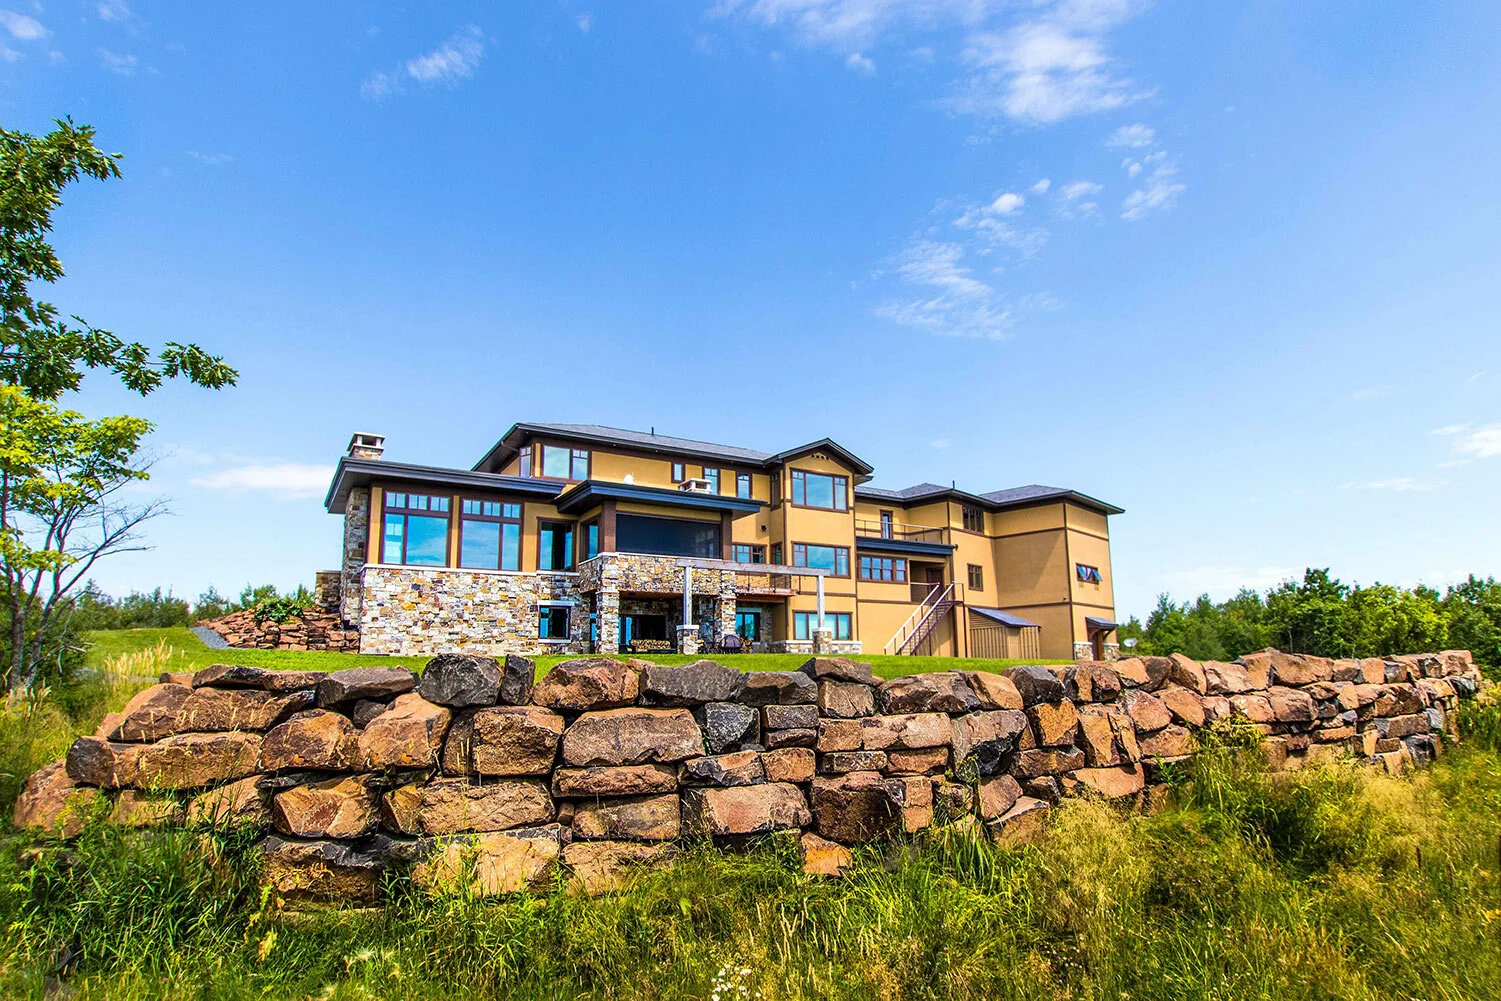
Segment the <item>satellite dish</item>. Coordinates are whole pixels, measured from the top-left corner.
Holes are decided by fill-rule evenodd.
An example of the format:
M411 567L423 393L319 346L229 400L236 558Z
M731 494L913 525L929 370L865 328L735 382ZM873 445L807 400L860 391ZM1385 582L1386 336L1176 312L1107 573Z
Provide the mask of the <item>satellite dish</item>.
M1122 645L1130 649L1135 648L1138 644L1138 639L1134 638L1128 638L1123 641Z
M634 484L634 475L629 473L624 476L623 482L626 484Z

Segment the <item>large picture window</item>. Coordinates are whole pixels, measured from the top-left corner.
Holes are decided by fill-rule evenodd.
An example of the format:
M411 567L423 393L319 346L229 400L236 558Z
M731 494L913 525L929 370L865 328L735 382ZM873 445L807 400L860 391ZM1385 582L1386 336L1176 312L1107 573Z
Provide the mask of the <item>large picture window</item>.
M567 570L573 565L573 536L574 526L572 522L539 522L538 541L538 570Z
M460 546L459 566L464 568L485 569L519 570L521 507L519 503L466 498L461 501Z
M848 640L852 638L851 631L852 617L850 612L825 612L825 627L831 629L834 640ZM817 628L818 617L816 612L800 612L794 612L794 638L801 640L811 639L813 630Z
M850 574L849 547L793 543L793 566L827 570L834 575L846 577Z
M847 477L796 470L791 471L792 486L792 503L796 505L843 511L847 509Z
M447 566L450 497L387 490L383 500L383 531L381 559L383 563L425 566Z
M720 523L627 514L619 514L616 523L616 549L620 552L719 559L721 555Z
M542 477L567 480L584 480L589 478L590 452L585 450L553 445L542 445Z
M907 578L907 563L906 559L862 555L859 559L859 575L861 580L892 582L905 582Z

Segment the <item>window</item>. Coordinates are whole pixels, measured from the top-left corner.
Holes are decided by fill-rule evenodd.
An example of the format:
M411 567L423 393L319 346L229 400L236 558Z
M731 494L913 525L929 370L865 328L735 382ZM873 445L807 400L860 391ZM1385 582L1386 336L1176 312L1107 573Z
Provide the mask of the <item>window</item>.
M985 529L983 512L978 508L966 505L962 509L962 526L964 530L983 533Z
M894 513L889 510L882 510L879 515L880 519L880 526L881 538L890 540L893 536L894 522Z
M538 570L565 570L572 566L573 558L573 522L547 522L539 522Z
M1077 579L1081 582L1095 584L1100 584L1102 581L1100 571L1095 567L1082 564L1076 564L1076 571Z
M771 563L774 565L785 565L783 557L784 553L783 546L781 542L771 545Z
M752 479L751 474L745 473L738 473L736 476L736 496L741 499L752 499Z
M744 640L753 642L761 640L761 613L759 609L750 610L736 610L736 634Z
M522 447L518 452L518 468L517 475L524 478L529 478L533 476L532 459L532 451L530 446Z
M720 468L702 467L702 478L708 482L710 488L709 492L715 494L719 494L720 482Z
M721 559L721 523L628 514L619 514L616 523L616 548L618 552Z
M583 539L584 547L583 560L591 559L599 555L600 547L600 527L598 521L591 521L583 527Z
M967 564L968 587L973 590L983 590L983 569L981 565Z
M549 478L571 480L584 480L589 478L590 453L586 450L550 445L542 445L542 476Z
M425 566L446 566L448 561L448 536L450 497L389 491L384 495L383 536L381 561L385 563Z
M906 559L868 556L859 557L859 575L862 580L893 582L905 582L907 578L907 563Z
M459 566L465 568L519 570L521 504L517 503L466 498L461 501L460 548Z
M851 640L851 613L843 612L825 612L825 627L832 631L834 640ZM811 639L813 630L817 628L817 612L794 612L794 638L802 640Z
M671 477L673 482L683 482L686 478L686 469L685 464L677 462L671 463Z
M781 503L781 495L782 483L780 471L771 477L770 484L770 507L778 507Z
M792 482L792 502L797 505L842 511L847 509L847 477L794 470L791 472Z
M539 608L539 638L545 640L568 640L570 636L569 628L570 622L570 607L566 605L544 605Z
M849 547L793 543L793 566L828 570L836 576L849 576Z
M765 547L760 545L740 544L733 544L732 549L732 560L737 563L758 564L765 564Z

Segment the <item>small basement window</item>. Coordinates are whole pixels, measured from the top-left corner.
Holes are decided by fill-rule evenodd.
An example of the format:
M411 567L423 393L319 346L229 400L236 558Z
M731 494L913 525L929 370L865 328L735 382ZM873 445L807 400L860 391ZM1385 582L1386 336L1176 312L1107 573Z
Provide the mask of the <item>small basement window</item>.
M539 639L567 641L570 637L570 605L544 605L539 608Z

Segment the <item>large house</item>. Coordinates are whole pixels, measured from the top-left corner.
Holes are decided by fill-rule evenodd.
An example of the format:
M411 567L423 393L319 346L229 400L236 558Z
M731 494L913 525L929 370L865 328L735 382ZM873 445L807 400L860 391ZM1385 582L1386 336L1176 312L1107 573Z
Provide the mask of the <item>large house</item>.
M359 628L361 652L386 654L686 651L723 645L731 633L750 651L1108 659L1117 653L1107 518L1122 509L1072 490L1037 485L980 493L926 483L898 490L870 487L873 466L828 438L775 453L594 425L516 423L469 471L384 461L381 435L355 434L325 499L327 511L344 516L343 563L335 581L342 618Z

